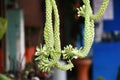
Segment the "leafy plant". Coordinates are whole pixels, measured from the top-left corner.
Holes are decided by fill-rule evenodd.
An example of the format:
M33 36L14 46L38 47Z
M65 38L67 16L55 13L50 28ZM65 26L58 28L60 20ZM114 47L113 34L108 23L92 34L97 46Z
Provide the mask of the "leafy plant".
M0 40L1 40L6 31L7 27L7 20L5 19L0 17Z

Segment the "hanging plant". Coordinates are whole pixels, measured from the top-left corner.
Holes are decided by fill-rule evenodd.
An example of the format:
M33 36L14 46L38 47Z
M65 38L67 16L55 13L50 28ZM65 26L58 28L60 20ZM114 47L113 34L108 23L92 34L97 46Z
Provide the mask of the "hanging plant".
M90 5L90 1L88 0L83 0L84 5L82 7L78 8L77 7L78 12L78 16L81 16L85 18L85 23L84 40L84 46L79 49L71 47L73 46L71 45L69 45L63 48L65 49L61 50L60 32L59 29L59 18L57 6L55 0L45 0L46 6L46 21L44 29L44 36L45 44L43 46L41 45L38 47L35 55L37 56L35 60L37 60L39 61L38 65L42 72L50 72L52 67L53 69L54 67L63 70L68 70L73 68L73 65L71 61L74 58L83 58L87 56L90 49L92 45L94 38L94 20L98 19L102 16L105 11L106 8L109 1L110 0L103 0L103 2L99 10L96 14L91 14L93 13ZM60 61L62 55L62 59L67 60L68 63L65 65L61 64ZM53 9L54 17L54 25L52 22L52 11Z
M0 40L1 40L6 31L7 27L7 20L5 19L0 17Z

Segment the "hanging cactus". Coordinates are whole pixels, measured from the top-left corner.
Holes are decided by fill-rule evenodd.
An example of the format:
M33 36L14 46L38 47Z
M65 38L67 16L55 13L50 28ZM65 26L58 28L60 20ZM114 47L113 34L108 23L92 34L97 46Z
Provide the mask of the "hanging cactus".
M35 55L37 56L35 60L39 61L38 66L41 70L43 72L50 72L51 70L51 68L57 68L61 70L70 70L74 67L71 61L74 58L83 58L87 56L89 52L93 42L94 38L94 20L98 19L103 15L108 4L109 0L103 0L103 2L99 10L96 14L91 14L93 13L90 5L90 1L88 0L83 0L84 5L82 7L78 8L77 7L78 12L78 16L81 16L85 18L85 23L84 40L84 46L79 49L71 47L73 46L71 45L69 45L63 48L65 49L61 50L60 36L59 25L59 16L57 6L55 0L45 0L46 6L46 21L44 29L44 36L45 44L43 46L41 45L35 50L37 50ZM64 65L61 63L60 62L61 57L62 55L62 59L67 60L68 63ZM54 25L52 22L52 11L53 9L54 17Z

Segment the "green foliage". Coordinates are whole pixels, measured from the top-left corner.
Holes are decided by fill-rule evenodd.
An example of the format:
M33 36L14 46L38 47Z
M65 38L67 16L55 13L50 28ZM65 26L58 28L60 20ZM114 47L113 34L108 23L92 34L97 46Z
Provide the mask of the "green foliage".
M103 77L98 77L97 80L104 80Z
M37 47L36 56L37 56L35 60L36 60L40 63L38 65L41 70L41 71L46 72L50 72L52 67L53 69L54 67L63 70L67 70L72 69L73 65L71 61L74 58L82 58L86 57L89 52L93 42L94 38L94 20L100 18L103 14L107 6L109 0L104 0L103 3L100 8L97 14L91 14L93 13L90 5L90 1L88 0L83 0L84 5L82 7L78 8L77 7L78 12L78 16L83 16L85 19L85 23L84 40L84 46L82 47L78 50L77 48L73 48L72 45L69 45L63 48L65 49L61 50L60 36L59 27L59 16L57 6L55 0L45 0L46 6L46 21L44 29L44 34L45 44L44 46L40 45L41 46ZM67 62L66 66L60 63L61 56L63 56L62 59L65 59ZM52 22L52 11L53 9L54 17L54 25Z
M0 80L13 80L11 79L5 75L1 74L0 75Z
M1 40L6 31L7 27L7 20L5 19L0 17L0 40Z

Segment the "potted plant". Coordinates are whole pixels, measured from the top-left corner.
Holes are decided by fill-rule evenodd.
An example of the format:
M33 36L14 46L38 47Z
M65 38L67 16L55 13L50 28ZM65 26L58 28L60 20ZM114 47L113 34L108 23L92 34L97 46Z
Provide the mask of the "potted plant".
M72 62L71 61L72 59L76 58L80 66L81 64L80 62L81 62L86 65L86 62L84 60L78 60L77 58L83 59L84 58L87 56L89 51L90 51L94 38L94 21L102 16L106 8L109 1L110 0L104 0L103 3L100 8L97 14L92 14L92 10L90 4L90 0L83 0L84 5L79 8L77 8L78 12L78 16L81 16L85 18L84 29L84 46L79 49L75 48L71 45L67 45L62 51L61 46L60 36L59 27L59 16L57 6L55 0L45 0L46 8L46 20L44 30L44 36L45 44L43 45L41 45L36 48L36 52L35 55L37 56L35 60L39 61L38 66L42 72L51 72L51 68L57 68L61 70L70 70L74 67ZM60 61L61 59L66 61L68 63L64 65L60 63ZM89 64L91 64L91 62L89 59L87 62ZM54 13L54 17L52 17L52 13ZM54 18L54 21L52 21L52 18ZM83 76L82 74L83 72L81 72L81 76ZM88 80L86 77L84 80ZM83 69L85 67L84 65ZM83 71L85 72L87 71ZM79 78L78 80L80 80Z

